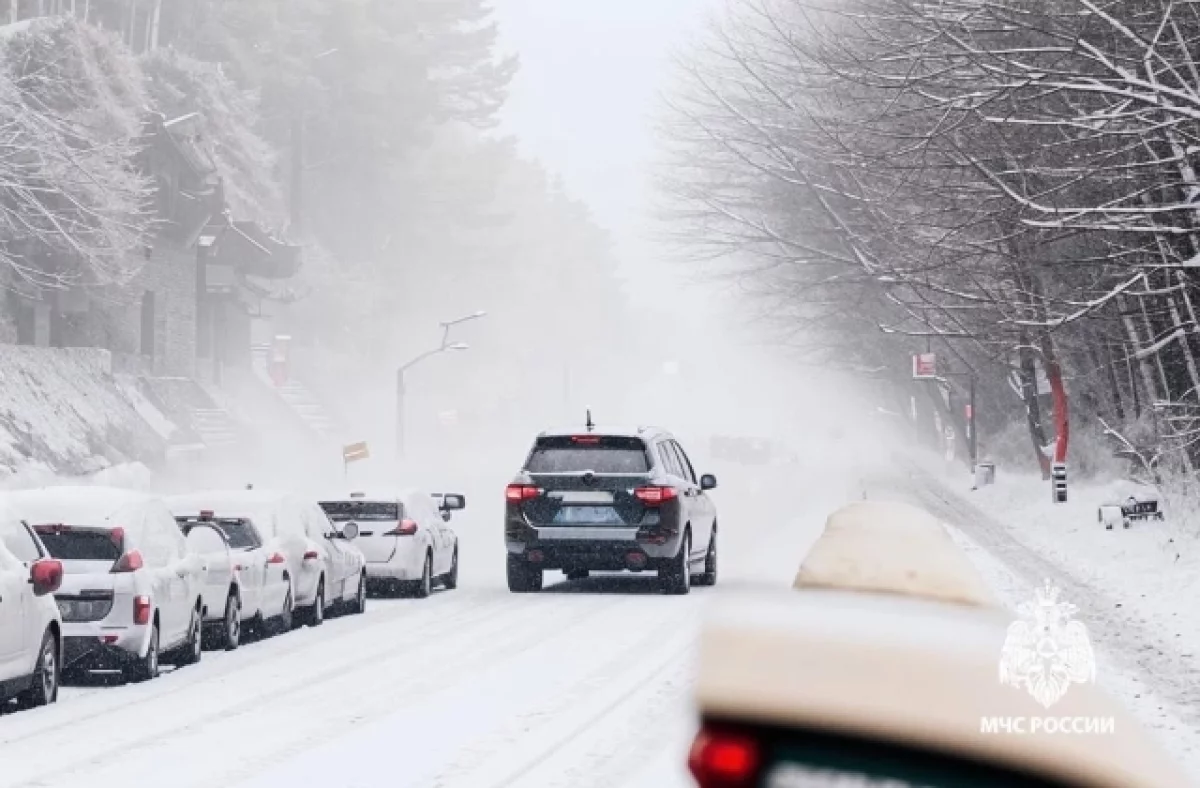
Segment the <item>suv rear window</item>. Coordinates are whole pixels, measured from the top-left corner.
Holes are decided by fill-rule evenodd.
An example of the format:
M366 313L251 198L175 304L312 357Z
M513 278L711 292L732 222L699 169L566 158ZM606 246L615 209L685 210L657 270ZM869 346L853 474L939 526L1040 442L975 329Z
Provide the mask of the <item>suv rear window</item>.
M63 560L114 561L121 558L124 540L122 532L101 528L74 528L69 526L49 525L40 525L33 527L53 559Z
M603 436L565 436L539 439L528 460L525 470L531 473L576 473L589 470L599 474L643 474L649 471L650 465L646 452L645 444L638 438Z
M369 501L353 500L351 501L327 501L320 504L329 519L334 522L359 521L397 521L401 519L400 508L398 502Z

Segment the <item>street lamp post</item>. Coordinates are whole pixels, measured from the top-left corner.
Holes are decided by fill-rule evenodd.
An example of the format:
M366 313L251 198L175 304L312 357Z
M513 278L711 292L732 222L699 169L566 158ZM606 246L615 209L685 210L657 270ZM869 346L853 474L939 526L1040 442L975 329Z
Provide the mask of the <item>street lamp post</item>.
M396 449L398 458L404 458L406 441L405 418L405 398L406 394L405 375L408 370L428 358L449 351L460 351L469 349L469 345L462 343L449 343L450 329L456 325L486 316L486 312L479 311L467 316L440 323L443 333L440 345L418 355L397 369L396 392Z

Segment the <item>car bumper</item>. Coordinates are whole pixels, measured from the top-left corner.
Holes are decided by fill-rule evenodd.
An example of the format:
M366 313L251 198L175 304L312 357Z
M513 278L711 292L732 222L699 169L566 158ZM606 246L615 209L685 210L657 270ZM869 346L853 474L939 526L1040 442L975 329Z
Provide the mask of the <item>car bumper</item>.
M655 571L669 564L680 548L681 540L677 537L662 544L653 544L631 540L578 540L544 539L521 542L507 541L507 550L510 557L524 557L531 567L555 570L619 571L628 569L636 571ZM630 561L631 554L645 556L645 562L639 565Z
M69 670L92 670L119 669L132 660L143 657L148 646L149 627L137 626L121 629L104 629L96 625L86 624L64 624L63 651L63 667Z

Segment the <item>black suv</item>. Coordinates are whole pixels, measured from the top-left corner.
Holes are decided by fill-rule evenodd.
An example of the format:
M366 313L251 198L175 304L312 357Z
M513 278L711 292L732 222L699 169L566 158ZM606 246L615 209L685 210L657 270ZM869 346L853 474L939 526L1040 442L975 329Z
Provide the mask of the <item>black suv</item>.
M538 436L521 471L506 490L505 536L507 547L507 579L511 592L524 593L540 591L545 570L563 570L569 579L587 578L589 571L656 571L667 592L686 595L692 585L714 585L717 577L717 525L715 508L706 491L716 488L716 479L709 474L698 478L686 453L671 434L658 428L590 429L545 432Z

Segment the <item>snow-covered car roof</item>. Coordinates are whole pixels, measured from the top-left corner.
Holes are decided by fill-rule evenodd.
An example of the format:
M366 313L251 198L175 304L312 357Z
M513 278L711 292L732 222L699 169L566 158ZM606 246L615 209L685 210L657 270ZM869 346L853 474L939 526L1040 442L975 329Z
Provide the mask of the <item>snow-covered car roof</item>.
M165 497L167 504L171 510L180 513L218 508L231 509L241 506L261 510L279 505L283 501L294 496L290 493L274 490L209 490Z
M156 496L126 489L96 486L62 486L7 492L1 500L12 508L24 519L31 522L58 522L79 525L101 525L106 519L121 511L162 500ZM134 523L119 523L124 526Z
M318 496L317 500L321 502L330 501L351 501L355 500L372 501L398 501L411 496L427 494L416 488L396 488L368 487L334 491L327 495Z
M1100 788L1176 788L1190 783L1173 768L1170 760L1124 711L1093 683L1073 684L1051 711L1053 719L1113 720L1114 734L1080 735L1027 727L1019 733L987 731L982 721L1041 718L1047 711L1025 690L1001 683L998 672L1011 618L1000 610L948 604L916 597L814 589L805 592L787 591L732 594L715 600L701 631L695 699L701 716L730 723L832 734L885 747L898 746L1041 777L1052 783Z

